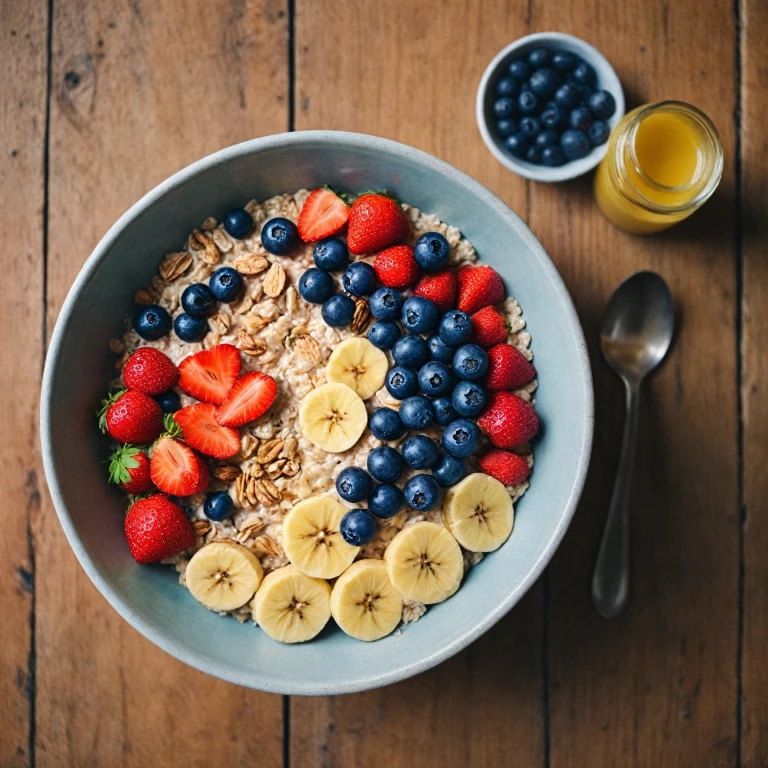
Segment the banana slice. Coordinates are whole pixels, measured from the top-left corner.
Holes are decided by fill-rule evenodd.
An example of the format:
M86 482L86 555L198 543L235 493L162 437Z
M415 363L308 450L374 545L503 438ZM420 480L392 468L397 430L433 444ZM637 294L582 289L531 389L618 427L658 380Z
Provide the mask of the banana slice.
M365 338L350 338L339 343L333 351L327 363L326 370L326 377L329 382L346 384L350 387L364 400L369 398L384 385L385 379L389 365L386 354Z
M331 594L331 612L335 621L346 634L363 641L374 641L386 636L396 628L402 617L403 599L390 583L385 562L381 560L366 559L354 563L336 581Z
M514 521L513 503L509 494L502 483L490 476L482 473L476 473L468 476L450 490L446 495L443 510L443 517L446 525L459 543L467 550L475 552L489 552L498 549L510 536Z
M316 446L328 452L335 453L346 451L356 443L367 426L367 412L363 401L352 388L342 383L327 383L309 392L302 400L299 407L299 422L304 435Z
M217 541L204 546L192 557L187 566L185 577L187 586L194 597L206 607L216 611L229 611L240 607L249 601L258 588L263 578L263 569L256 555L245 547L231 541Z
M402 596L413 601L428 604L439 603L454 594L459 587L463 574L463 558L460 547L448 530L438 524L430 522L419 522L404 527L391 541L385 552L384 558L391 583Z
M291 563L308 576L319 578L333 578L339 575L349 567L359 552L359 547L352 546L345 541L340 532L340 523L347 509L330 497L315 497L303 501L294 506L284 520L282 532L282 544L286 554Z
M265 578L251 604L252 614L257 623L270 638L286 643L304 642L313 638L321 631L331 616L330 601L331 587L325 580L308 577L291 564L271 572Z

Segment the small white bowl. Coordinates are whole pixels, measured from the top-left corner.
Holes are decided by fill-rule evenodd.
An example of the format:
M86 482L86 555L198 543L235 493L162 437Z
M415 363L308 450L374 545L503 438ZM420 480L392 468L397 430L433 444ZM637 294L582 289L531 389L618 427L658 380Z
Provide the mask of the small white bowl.
M479 85L476 102L476 117L483 140L496 159L509 169L526 178L546 182L559 182L580 176L596 167L607 151L607 143L594 148L585 158L569 162L559 167L546 167L515 158L504 149L504 141L496 133L492 106L497 97L495 93L496 84L506 71L510 63L538 47L566 50L576 54L596 70L598 88L609 91L616 101L616 112L607 122L612 131L625 113L624 94L617 74L606 58L595 48L579 38L558 32L543 32L522 37L501 50L486 68Z

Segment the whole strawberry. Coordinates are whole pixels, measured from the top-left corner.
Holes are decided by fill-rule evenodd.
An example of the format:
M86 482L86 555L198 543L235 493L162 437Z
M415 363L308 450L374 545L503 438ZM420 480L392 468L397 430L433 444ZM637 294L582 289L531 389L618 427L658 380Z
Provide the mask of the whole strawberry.
M398 289L404 289L414 284L418 278L420 271L415 261L413 247L402 245L398 245L386 249L377 254L373 265L380 282L387 287Z
M162 352L151 347L142 347L133 352L126 362L123 371L123 379L128 389L142 392L148 395L158 395L169 390L176 385L179 377L179 371L172 361Z
M485 386L492 391L511 390L518 389L533 380L536 375L535 369L523 354L516 348L509 344L504 343L493 346L488 352L488 369L485 381Z
M487 265L479 266L465 266L457 271L458 291L458 309L468 314L473 314L484 307L497 304L505 298L506 290L501 277L493 268Z
M366 193L356 199L349 213L347 243L350 252L356 255L371 253L401 242L406 238L410 231L410 224L398 202L384 194L376 193Z
M523 456L507 451L495 449L490 451L480 458L478 462L481 470L485 473L498 480L506 486L518 485L528 478L531 473L531 469Z
M150 462L146 452L136 447L128 445L124 445L114 451L109 460L109 482L119 485L124 491L134 494L143 494L150 490L153 486L150 474Z
M539 427L539 420L532 406L521 398L509 392L503 391L491 395L486 408L478 420L478 425L486 434L495 447L503 449L511 449L526 442L537 434Z
M132 555L137 562L142 563L156 562L176 555L194 545L194 534L191 524L181 508L161 494L156 494L137 501L131 506L125 520L125 534Z
M443 271L422 277L415 286L413 294L432 300L443 313L454 308L457 290L457 283L455 275L450 271Z
M146 444L153 442L163 430L163 413L159 405L150 397L142 392L130 390L119 390L102 401L102 407L99 413L99 425L103 432L108 432L111 437L123 443Z
M492 306L487 306L472 314L473 332L473 341L484 349L488 349L497 344L506 341L509 329L504 315Z

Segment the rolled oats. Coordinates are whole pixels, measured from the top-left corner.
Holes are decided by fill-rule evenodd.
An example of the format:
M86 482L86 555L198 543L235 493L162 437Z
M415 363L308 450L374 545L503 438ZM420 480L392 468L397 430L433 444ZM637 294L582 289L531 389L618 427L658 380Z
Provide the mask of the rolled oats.
M182 252L169 253L159 267L160 274L164 281L168 283L172 282L178 278L189 268L192 263L192 257L187 251Z
M290 315L296 310L298 302L298 295L296 290L293 286L289 286L286 291L286 310Z
M298 442L295 437L288 437L284 439L283 448L283 452L284 456L290 460L294 460L297 456Z
M208 235L198 230L194 230L189 238L189 246L200 258L205 263L211 265L217 265L221 260L221 252L215 241Z
M259 531L263 530L264 526L262 523L254 523L244 528L235 535L235 540L239 543L244 543L256 535Z
M301 470L301 466L296 462L292 460L287 460L282 469L283 475L287 477L294 477Z
M201 223L201 229L205 231L211 231L215 229L218 225L217 220L213 217L208 217Z
M256 459L259 464L267 464L273 461L279 455L283 448L284 444L283 440L279 438L275 438L267 441L261 444L257 453Z
M245 329L241 329L238 333L236 345L242 352L252 357L256 357L264 354L267 350L267 345L265 341L257 338L250 334Z
M247 275L254 275L259 274L269 267L269 261L263 256L256 254L245 254L234 261L233 265L236 270L242 274Z
M233 249L233 242L223 229L216 229L211 233L211 237L222 253L227 253Z
M232 306L232 310L235 314L242 315L250 311L254 303L252 298L248 294L244 294L240 301L233 305Z
M283 469L289 460L283 458L282 459L278 459L265 468L267 476L270 480L275 480L283 474Z
M220 335L216 333L209 332L203 340L202 345L204 349L209 349L219 344L221 339Z
M249 478L257 479L263 477L264 473L264 470L260 463L256 462L252 462L247 468L246 473Z
M319 363L322 355L320 345L311 337L307 335L300 335L295 338L295 347L298 353L306 360L311 363Z
M274 298L280 295L286 282L286 274L284 269L279 263L273 263L266 274L264 279L263 288L265 294L270 297Z
M193 531L195 536L201 537L208 533L212 528L212 524L207 520L194 520L192 524Z
M264 534L257 537L252 544L254 549L265 554L271 555L284 556L284 551L281 545L273 537L268 534Z
M249 315L242 320L248 331L255 333L261 330L273 321L273 317L265 317Z
M241 439L241 448L240 452L236 458L242 461L251 458L257 450L259 443L258 439L249 434L244 434Z
M220 311L208 318L209 325L212 330L222 335L226 334L229 330L231 326L231 318L225 311Z
M267 507L276 505L281 501L281 492L267 477L254 481L254 494L259 503Z

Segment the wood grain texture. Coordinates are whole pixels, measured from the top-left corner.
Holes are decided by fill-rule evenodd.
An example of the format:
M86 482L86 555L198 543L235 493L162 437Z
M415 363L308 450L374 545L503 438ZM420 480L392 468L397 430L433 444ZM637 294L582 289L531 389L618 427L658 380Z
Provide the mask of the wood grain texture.
M39 514L41 469L37 433L38 396L43 352L43 219L47 14L44 4L28 4L5 0L0 2L0 69L5 74L0 81L0 202L0 228L2 233L3 300L0 304L0 323L4 330L1 343L0 389L4 394L3 438L0 442L0 486L4 492L0 512L0 591L3 603L0 613L0 766L28 766L32 764L31 738L34 731L34 664L33 643L35 574L32 535L33 518Z
M283 0L248 3L206 0L174 2L55 0L53 25L52 104L50 139L50 246L48 264L48 315L52 325L65 294L87 255L118 216L147 190L186 164L231 143L287 129L287 12ZM72 554L48 500L37 537L38 588L37 653L37 764L87 766L248 765L257 753L260 766L282 765L282 698L238 688L198 673L161 652L123 622L94 589Z

